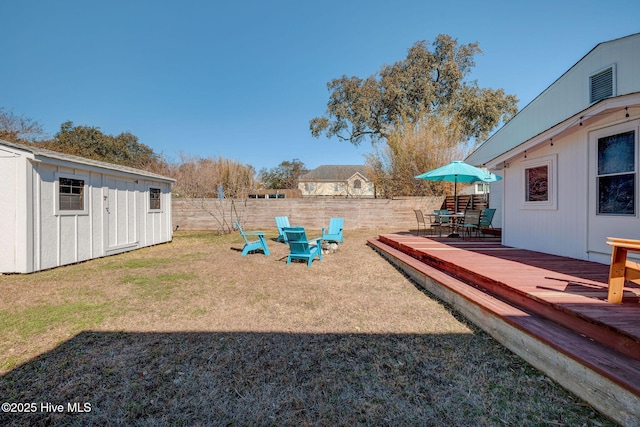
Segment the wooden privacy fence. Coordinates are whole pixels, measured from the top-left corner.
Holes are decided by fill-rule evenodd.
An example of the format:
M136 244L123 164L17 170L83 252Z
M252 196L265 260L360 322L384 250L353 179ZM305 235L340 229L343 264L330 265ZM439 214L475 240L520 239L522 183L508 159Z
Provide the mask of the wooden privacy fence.
M312 230L319 230L323 227L328 227L329 219L333 217L343 217L345 221L345 230L364 229L409 230L417 227L414 209L421 209L426 213L439 209L443 201L444 197L406 197L395 199L324 199L320 198L284 199L172 199L172 215L173 227L182 230L205 230L228 231L235 220L239 220L247 230L266 229L276 229L275 216L288 216L291 225L300 225Z

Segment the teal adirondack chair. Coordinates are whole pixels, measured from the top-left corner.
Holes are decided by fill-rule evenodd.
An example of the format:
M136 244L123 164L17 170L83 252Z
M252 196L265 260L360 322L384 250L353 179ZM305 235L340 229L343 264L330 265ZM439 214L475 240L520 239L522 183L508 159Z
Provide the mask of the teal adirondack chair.
M279 235L276 239L276 241L283 242L287 243L286 242L286 237L283 232L283 228L287 227L291 227L290 226L289 220L287 216L277 216L279 217L275 217L275 219Z
M343 234L344 218L330 218L329 229L325 233L325 228L322 228L322 235L321 239L324 241L330 241L339 243L343 243Z
M263 232L260 231L256 232L244 232L238 221L234 223L242 236L245 242L242 252L242 256L246 256L250 252L258 250L262 250L265 256L269 256L270 254L265 237ZM259 239L254 241L249 241L248 236L255 236Z
M322 260L321 238L309 240L303 227L284 227L283 231L290 249L290 253L287 258L287 264L290 264L292 259L307 259L307 267L311 267L313 259L317 256L320 261ZM311 243L315 241L315 245Z

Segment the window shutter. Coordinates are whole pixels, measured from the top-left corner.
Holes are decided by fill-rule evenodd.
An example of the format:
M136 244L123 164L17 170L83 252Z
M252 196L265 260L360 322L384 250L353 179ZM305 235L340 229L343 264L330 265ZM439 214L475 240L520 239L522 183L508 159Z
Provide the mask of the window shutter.
M594 75L590 76L590 104L606 98L613 96L613 66Z

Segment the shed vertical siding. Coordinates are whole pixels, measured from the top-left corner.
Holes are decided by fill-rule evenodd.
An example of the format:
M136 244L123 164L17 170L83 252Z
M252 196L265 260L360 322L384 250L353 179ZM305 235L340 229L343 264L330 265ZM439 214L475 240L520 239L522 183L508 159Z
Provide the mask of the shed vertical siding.
M158 212L150 210L149 192L141 193L141 211L143 214L140 219L141 238L141 244L145 246L152 245L173 240L172 239L171 206L171 187L166 183L162 183L154 181L145 181L146 188L152 187L161 189L161 208Z
M9 152L0 150L0 180L3 186L3 199L0 205L0 245L0 271L10 271L16 263L16 258L18 226L18 189L19 185L18 180L18 162L25 160Z
M144 207L139 205L139 199L138 195L142 189L135 182L132 178L109 176L105 178L106 191L105 192L106 198L102 197L105 204L105 216L106 220L104 225L107 229L106 238L107 239L105 248L108 254L118 252L133 247L139 247L137 218L140 211Z
M92 172L90 176L91 196L89 203L89 209L91 217L89 236L90 244L89 249L89 258L94 258L104 256L105 239L104 236L104 223L105 219L104 204L104 195L103 188L104 184L103 173Z

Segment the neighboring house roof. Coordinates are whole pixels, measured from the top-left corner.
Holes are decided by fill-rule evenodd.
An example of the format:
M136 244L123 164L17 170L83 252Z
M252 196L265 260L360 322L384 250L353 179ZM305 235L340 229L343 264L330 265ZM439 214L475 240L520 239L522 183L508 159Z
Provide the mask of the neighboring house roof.
M560 125L562 129L569 125L575 124L573 119L568 125L565 121L577 115L578 119L593 109L604 108L608 104L611 111L611 99L640 92L640 80L636 75L639 62L640 44L640 33L598 44L574 65L491 136L464 160L473 165L484 165L536 136L553 137L548 131ZM589 77L612 65L616 66L614 70L613 96L594 103L589 99Z
M36 161L38 157L52 159L64 162L70 162L119 172L132 174L164 181L175 182L175 179L138 169L130 167L104 162L45 149L37 147L24 145L3 140L0 139L0 146L4 146L31 154Z
M303 175L298 180L302 182L309 181L317 182L324 181L329 182L344 181L348 180L358 173L364 179L368 181L367 175L368 167L361 165L323 165Z

